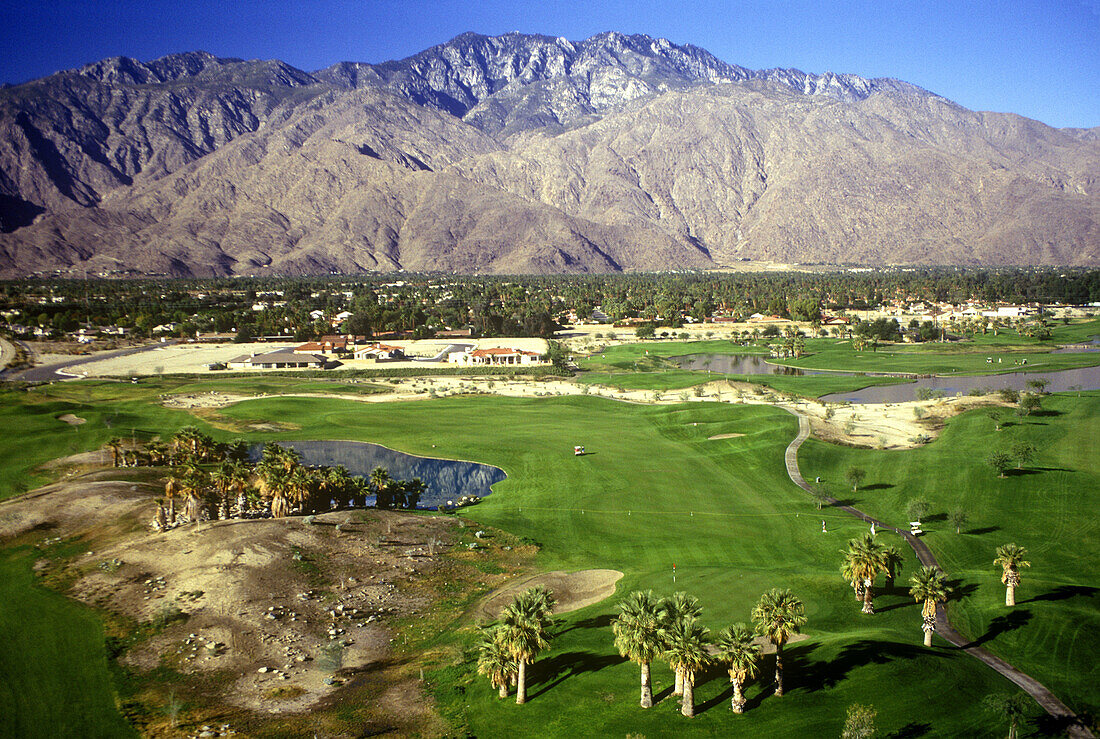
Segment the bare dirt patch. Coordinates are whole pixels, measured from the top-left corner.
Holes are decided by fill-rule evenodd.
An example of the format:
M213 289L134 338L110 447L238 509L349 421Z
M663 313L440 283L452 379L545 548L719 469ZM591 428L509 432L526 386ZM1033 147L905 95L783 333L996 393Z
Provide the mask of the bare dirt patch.
M708 437L708 440L718 440L734 438L742 437L745 435L741 433L727 433L725 434L719 434Z
M58 416L58 420L69 425L81 425L85 423L86 419L74 415L74 414L68 413Z
M594 569L575 572L555 571L539 574L510 584L496 591L482 601L475 610L475 616L482 620L495 620L505 606L520 592L528 588L542 585L551 590L557 600L554 614L567 613L600 602L613 594L617 583L624 575L620 571L603 569Z
M233 520L188 524L159 533L150 529L153 502L164 488L156 470L107 469L56 483L0 504L0 542L15 540L36 545L44 554L37 566L45 582L104 612L117 639L144 634L127 648L118 661L139 675L164 665L184 676L170 687L190 696L194 720L211 722L214 716L247 733L275 720L285 727L325 715L327 736L345 736L351 724L370 734L435 735L444 731L402 644L422 630L433 634L461 612L461 599L439 616L442 582L448 595L497 586L531 555L509 545L501 575L482 575L479 565L497 560L497 553L463 547L473 531L458 517L360 509L281 519ZM349 702L365 707L352 720L327 713ZM79 539L76 555L54 556L54 547L71 547ZM165 696L150 692L149 706L158 706ZM145 481L118 480L118 476L140 473ZM81 461L69 457L54 464Z

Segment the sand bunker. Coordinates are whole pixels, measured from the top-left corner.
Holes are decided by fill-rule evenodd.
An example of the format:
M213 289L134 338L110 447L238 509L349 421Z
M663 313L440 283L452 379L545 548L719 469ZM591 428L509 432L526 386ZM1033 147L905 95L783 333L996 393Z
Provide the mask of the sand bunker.
M619 571L603 569L594 569L575 572L554 571L533 576L506 586L489 595L477 608L475 613L480 620L495 620L505 606L512 601L516 594L531 587L542 585L552 591L558 602L553 612L557 614L566 613L600 602L614 593L616 584L624 575Z
M86 419L74 415L69 412L58 417L58 420L70 425L80 425L85 423Z
M744 434L738 433L727 433L725 434L721 434L715 435L708 437L708 440L719 440L723 439L736 438L744 436Z

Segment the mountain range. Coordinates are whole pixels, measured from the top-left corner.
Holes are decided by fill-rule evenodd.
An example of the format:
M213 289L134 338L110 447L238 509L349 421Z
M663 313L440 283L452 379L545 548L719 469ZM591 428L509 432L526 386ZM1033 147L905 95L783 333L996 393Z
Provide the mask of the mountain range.
M725 63L701 48L611 31L580 41L516 33L493 37L469 33L400 61L371 64L344 62L309 73L279 61L227 59L196 51L144 62L120 56L0 90L0 277L40 273L134 275L310 274L404 269L474 273L541 273L724 268L748 261L842 265L1100 265L1100 129L1056 129L1014 114L975 112L904 81L783 69L751 70Z

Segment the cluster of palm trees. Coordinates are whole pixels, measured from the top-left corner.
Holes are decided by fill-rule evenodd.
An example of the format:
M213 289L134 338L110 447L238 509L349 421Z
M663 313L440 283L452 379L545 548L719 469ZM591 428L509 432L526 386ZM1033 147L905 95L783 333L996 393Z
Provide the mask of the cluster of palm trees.
M886 574L886 588L892 588L896 577L903 565L903 557L898 547L882 545L873 534L868 533L848 541L848 549L842 550L843 558L840 573L852 587L857 601L862 603L862 613L874 614L873 596L875 580L879 574ZM946 601L952 589L946 583L945 575L937 568L925 566L910 578L910 595L918 602L922 603L922 626L925 646L931 646L931 636L937 621L937 604Z
M536 586L519 593L502 612L497 622L483 629L479 644L478 673L487 677L502 699L508 697L510 685L516 685L516 704L526 703L527 685L527 666L535 661L539 653L548 648L554 621L552 613L556 600L551 591L543 586Z
M732 711L743 713L745 702L743 688L745 681L756 675L760 649L755 637L767 638L776 648L776 696L783 694L782 649L792 636L799 633L806 622L804 605L790 590L773 589L763 595L751 614L754 628L738 623L723 629L712 643L709 630L700 623L702 609L696 597L680 592L668 598L657 598L651 590L631 592L619 605L620 612L612 624L616 647L621 655L638 664L641 669L641 708L652 708L651 664L658 660L667 661L675 676L673 694L681 697L681 713L687 717L694 717L694 687L697 674L714 661L726 665L733 689Z
M847 549L841 551L844 557L841 568L841 574L852 586L857 601L862 602L862 612L866 614L874 614L873 591L874 581L880 573L886 575L886 587L892 587L896 576L900 571L904 560L898 547L882 545L873 534L868 533L849 541Z
M416 508L427 486L418 478L406 481L393 479L383 467L372 471L369 481L351 474L342 466L305 466L296 450L273 443L265 444L258 464L249 464L249 445L243 439L221 444L194 427L184 427L175 433L168 443L148 442L143 450L135 450L135 459L151 465L168 463L172 470L166 481L164 499L158 500L154 525L161 530L184 520L196 522L204 518L255 517L261 516L284 517L296 511L304 513L353 506L374 493L379 508ZM112 439L108 444L118 463L122 440ZM177 514L177 501L183 501L182 511Z

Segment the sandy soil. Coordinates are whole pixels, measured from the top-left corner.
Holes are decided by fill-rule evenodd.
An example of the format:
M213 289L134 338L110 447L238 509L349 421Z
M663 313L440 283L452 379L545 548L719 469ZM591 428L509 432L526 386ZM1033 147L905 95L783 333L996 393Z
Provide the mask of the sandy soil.
M81 425L85 423L86 419L74 415L74 414L68 413L58 416L58 420L69 425Z
M0 369L5 368L14 361L16 353L15 346L5 338L0 337Z
M723 434L713 435L709 437L708 436L708 440L719 440L732 438L736 438L744 436L744 434L738 433L727 433Z
M208 364L226 362L238 356L256 353L266 353L282 349L293 349L300 342L284 343L204 344L179 344L160 347L151 351L132 355L96 360L93 355L89 362L72 369L92 377L107 376L150 375L164 373L210 373ZM408 355L424 357L434 356L451 344L472 344L479 348L508 347L544 353L547 346L545 340L534 338L498 338L494 339L421 340L417 341L397 340L384 343L403 347ZM377 367L394 368L449 366L445 362L437 365L411 361L377 363L364 360L345 359L333 372L350 369L368 369ZM47 364L71 360L71 356L43 356L39 358L42 364ZM258 373L266 373L272 370L249 370Z
M439 553L450 547L462 522L458 518L416 516L388 511L334 512L316 516L312 525L299 516L280 520L234 520L185 525L160 534L147 527L159 485L117 481L117 470L106 469L48 486L0 505L0 540L26 535L45 549L61 538L84 534L89 550L66 567L74 580L71 596L143 623L178 610L188 615L128 652L124 659L135 667L150 669L164 659L184 673L238 675L224 691L225 700L250 711L270 713L301 711L337 694L343 684L374 680L381 694L376 713L401 733L422 729L431 709L416 680L383 678L375 666L386 664L391 652L390 620L414 618L432 608L432 594L419 583L444 563ZM55 461L55 465L79 465L92 461L86 454Z
M759 385L721 380L704 385L700 396L682 391L659 392L639 390L622 391L605 386L587 386L567 379L525 380L495 380L455 377L422 377L391 381L392 391L373 395L309 394L300 397L330 397L365 403L411 401L455 395L490 394L511 397L548 397L587 394L626 402L670 404L685 402L717 402L773 405L798 411L809 417L815 437L847 445L893 449L914 447L921 436L936 437L946 418L978 406L1004 404L997 396L971 396L900 403L842 405L806 400L791 401ZM198 409L223 407L258 397L213 392L168 397L162 402L168 407ZM715 438L736 438L726 435Z
M552 613L559 614L570 612L599 602L614 594L616 584L624 575L620 571L603 569L593 569L574 572L556 571L539 574L510 584L489 595L476 607L475 614L481 620L494 620L519 592L540 585L547 587L558 601Z

